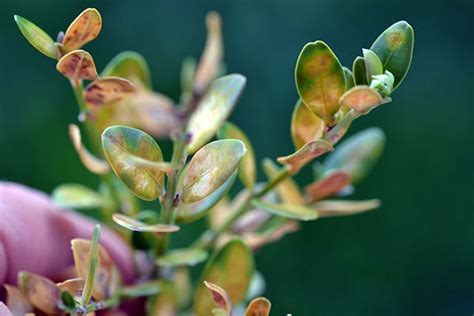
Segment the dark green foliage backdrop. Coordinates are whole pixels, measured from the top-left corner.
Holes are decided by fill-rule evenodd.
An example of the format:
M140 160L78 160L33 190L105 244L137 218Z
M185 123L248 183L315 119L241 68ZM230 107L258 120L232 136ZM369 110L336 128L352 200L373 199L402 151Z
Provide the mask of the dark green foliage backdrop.
M240 72L248 77L248 87L231 119L245 130L253 141L259 159L289 153L292 149L289 131L290 115L297 96L293 80L293 70L299 51L306 42L323 39L331 46L344 64L349 65L362 47L368 47L383 29L397 20L407 19L415 28L415 53L411 71L400 89L393 94L394 102L357 121L351 131L378 125L387 133L388 142L383 159L371 176L357 188L356 198L380 197L384 204L380 210L359 216L321 220L304 225L303 230L257 253L257 264L267 277L268 289L266 295L274 302L274 316L292 312L297 315L471 315L474 311L474 175L471 163L474 152L472 139L473 107L473 4L471 0L431 1L322 0L316 1L98 1L8 0L2 2L0 16L0 149L0 179L20 182L48 192L61 183L70 181L96 186L96 179L81 166L67 136L67 124L76 119L77 111L68 83L54 68L54 62L36 52L22 37L13 21L13 14L18 13L36 22L51 34L67 26L71 19L88 6L95 6L102 12L104 27L99 39L86 47L93 55L100 70L116 53L126 49L138 51L146 57L154 74L154 88L177 99L179 94L179 73L181 61L187 55L199 56L205 40L204 17L207 10L218 10L223 16L227 67L229 72ZM300 177L302 182L311 179L309 170Z

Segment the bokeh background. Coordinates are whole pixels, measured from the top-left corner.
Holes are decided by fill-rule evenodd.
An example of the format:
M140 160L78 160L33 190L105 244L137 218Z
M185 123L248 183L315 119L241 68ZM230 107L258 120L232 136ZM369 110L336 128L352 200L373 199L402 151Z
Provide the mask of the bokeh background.
M332 0L228 1L108 1L2 0L0 14L0 179L19 182L50 193L59 183L74 182L96 187L98 180L82 167L67 137L67 124L76 121L77 109L67 81L55 71L54 62L34 50L22 37L13 21L13 14L17 13L34 21L51 34L67 27L72 18L89 5L97 7L102 13L104 25L100 38L87 46L100 70L114 55L123 50L136 50L145 56L153 73L154 88L178 100L179 94L179 73L182 59L187 56L199 57L205 40L204 16L208 10L217 10L223 16L227 71L247 75L249 85L231 119L245 130L253 141L259 159L287 154L292 150L289 129L290 115L297 96L293 80L293 71L297 56L305 43L319 39L325 39L345 65L351 65L354 57L361 54L361 48L368 47L382 30L397 20L406 19L415 28L415 51L411 71L401 87L393 95L394 102L375 111L354 124L350 132L377 125L386 132L388 143L382 160L371 175L357 189L355 198L381 197L384 205L379 210L358 216L320 220L303 225L303 230L256 253L257 264L268 280L266 295L274 302L273 316L291 312L296 315L471 315L474 311L474 179L472 164L474 151L473 45L473 24L474 4L471 0L429 1ZM310 181L309 170L299 177L302 182Z

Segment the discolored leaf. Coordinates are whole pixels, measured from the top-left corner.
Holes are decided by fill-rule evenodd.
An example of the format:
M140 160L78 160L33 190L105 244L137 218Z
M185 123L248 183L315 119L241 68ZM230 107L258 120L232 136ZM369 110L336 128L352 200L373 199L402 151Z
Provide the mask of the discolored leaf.
M36 308L44 312L53 314L59 312L58 304L61 302L60 291L53 282L46 278L36 274L23 271L18 273L18 285L21 291L28 301Z
M56 69L66 77L72 81L77 82L81 80L94 80L98 79L98 76L93 58L89 53L83 50L75 50L63 56L56 65Z
M43 54L54 59L58 59L59 53L53 40L49 35L36 25L30 21L20 16L16 15L15 14L14 19L23 36L27 39L30 44Z
M151 89L152 87L151 77L148 65L146 61L143 56L136 52L130 51L124 51L115 56L107 65L100 75L103 77L118 77L126 79L138 86L143 86L147 88L147 89Z
M342 66L337 58L330 48L322 41L306 44L302 50L298 59L295 72L297 89L300 96L303 101L310 110L324 121L328 125L333 124L333 117L339 108L339 99L345 91L345 80L344 73Z
M117 177L123 182L132 193L145 200L154 200L159 197L163 189L164 175L163 171L159 168L163 158L162 153L160 148L153 138L147 134L139 130L123 126L113 126L106 129L102 135L102 144L105 155ZM157 164L155 167L153 163Z
M177 221L180 223L187 223L192 222L199 219L208 214L208 213L225 195L231 187L234 182L237 175L237 171L234 171L234 173L217 189L206 197L194 203L188 204L182 204L177 207L176 210Z
M216 79L209 87L206 93L199 104L196 110L191 116L188 123L187 130L190 140L186 148L189 154L196 151L213 137L223 122L227 119L237 102L245 86L246 80L244 76L237 74L232 74Z
M339 142L343 137L349 129L353 121L361 115L361 114L357 112L354 110L349 110L344 116L338 123L338 124L328 131L328 132L324 137L324 139L332 144L333 146Z
M246 316L269 316L271 308L271 302L267 299L263 297L259 297L254 299L249 303L249 304L246 310L245 315Z
M95 280L93 290L93 298L96 300L101 300L113 296L117 290L121 282L120 274L119 274L118 269L106 250L100 245L98 245L98 263L94 280ZM76 271L78 277L86 280L89 272L90 260L91 241L83 239L73 239L71 242Z
M224 289L217 285L210 282L204 281L204 285L208 288L211 293L214 303L216 307L220 308L226 312L226 313L230 314L232 310L232 303L230 298L228 294Z
M178 190L181 192L184 203L193 203L203 199L218 189L234 172L247 151L243 142L233 139L219 140L208 144L199 150L192 158L187 169L182 182L182 187Z
M109 172L110 168L106 161L98 158L88 151L83 145L80 130L78 126L74 124L69 124L69 135L75 149L79 156L81 161L86 168L93 173L98 174L105 174Z
M79 297L82 295L83 287L84 289L85 282L83 278L72 278L74 279L69 279L62 282L56 284L56 285L62 292L66 291L74 296Z
M119 101L128 96L135 91L135 89L131 82L125 79L120 78L116 77L107 77L95 81L88 85L85 90L84 95L85 100L88 106L92 108L111 104L115 102Z
M353 75L351 71L351 70L346 67L343 67L344 75L345 75L346 87L346 91L350 89L355 86L355 83Z
M328 142L324 140L320 139L318 140L313 140L307 143L296 152L288 156L283 157L279 157L277 160L279 163L289 165L292 173L296 173L305 165L314 159L328 152L333 150L333 146Z
M266 203L255 198L252 202L252 206L259 208L276 215L292 219L307 221L314 220L318 218L318 213L310 208L303 205L286 203L278 204Z
M368 83L367 76L367 72L365 64L365 61L363 57L358 56L354 61L352 71L354 79L355 85L367 85Z
M223 246L215 251L213 255L208 261L204 270L198 287L195 293L193 310L196 316L209 316L213 308L214 304L208 290L202 282L205 281L217 284L225 289L228 294L233 305L237 305L245 299L251 278L254 272L254 264L252 252L241 239L232 239Z
M327 200L314 203L312 206L318 213L322 217L344 216L356 214L368 211L377 208L381 206L380 200L376 199L361 201L337 200Z
M372 51L367 49L363 49L363 53L366 71L366 77L369 84L371 83L373 74L374 75L379 75L383 73L384 71L382 63L379 57Z
M295 106L292 116L291 125L291 132L293 143L296 149L299 149L309 142L318 139L322 137L325 129L324 121L310 111L306 105L299 99Z
M116 213L111 216L115 223L127 229L132 231L143 232L149 232L157 234L177 232L179 230L179 226L174 225L162 224L154 224L150 225L123 214Z
M336 171L331 173L319 180L305 187L306 195L306 200L310 202L318 201L338 193L347 186L351 184L350 174L345 171Z
M201 249L193 248L184 248L182 249L175 249L168 252L164 255L158 258L156 262L159 266L168 267L190 266L194 266L206 260L208 256L207 252Z
M52 198L55 204L63 208L70 209L80 209L103 208L112 208L114 205L113 201L108 198L89 188L79 184L72 184L63 184L56 188L52 193Z
M295 204L304 204L304 199L296 182L290 177L288 177L280 182L276 187L276 189L281 200L286 203ZM269 180L277 176L278 172L278 166L272 162L272 160L265 158L262 163L263 170Z
M298 221L294 220L289 220L285 218L277 217L272 217L271 221L276 218L279 222L279 224L264 230L265 231L252 232L248 232L243 234L243 238L249 247L254 250L258 249L267 244L278 241L286 235L297 231L300 229L300 225Z
M218 137L221 139L237 139L243 142L247 151L247 152L239 164L238 175L243 184L250 190L252 190L255 184L256 178L256 167L254 151L250 141L243 131L238 127L230 122L226 122L221 128L218 132Z
M81 13L70 25L66 31L64 37L62 44L64 48L67 52L77 49L96 38L100 32L102 27L102 20L99 12L94 8L88 8Z
M221 26L221 18L217 12L209 12L206 17L207 32L208 32L206 44L202 55L194 76L193 89L195 93L200 94L205 91L213 79L217 77L222 62L223 54L223 48Z
M13 315L23 315L30 312L33 312L33 307L22 293L16 286L5 284L0 285L0 302L4 302ZM3 315L0 308L0 315Z
M344 170L350 174L353 184L357 183L365 177L367 173L371 170L379 159L383 151L385 143L385 135L379 128L370 128L355 134L340 144L334 152L324 161L323 168L326 173L332 170Z
M359 85L354 87L349 90L341 97L340 104L353 109L360 113L365 113L369 111L373 108L379 105L383 102L383 98L376 90L371 88L368 86Z
M405 21L399 21L389 27L375 40L370 49L377 54L381 61L384 70L388 70L394 75L395 79L394 90L398 87L401 82L405 77L410 67L413 53L414 41L414 32L412 26Z

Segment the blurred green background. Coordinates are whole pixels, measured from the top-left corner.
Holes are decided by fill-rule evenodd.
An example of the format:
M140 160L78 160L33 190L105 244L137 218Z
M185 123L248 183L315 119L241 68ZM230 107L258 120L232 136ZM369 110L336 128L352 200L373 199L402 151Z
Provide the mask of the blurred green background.
M204 16L208 10L217 10L223 16L227 72L239 72L248 77L248 86L232 118L252 139L259 159L287 154L292 150L289 129L290 115L297 96L293 73L297 56L305 43L319 39L326 40L345 65L350 65L363 47L368 48L381 31L397 20L406 19L415 28L415 51L411 71L401 87L393 95L394 102L375 111L354 123L350 133L372 126L380 126L386 133L388 142L382 161L370 176L357 189L355 198L381 197L384 205L379 210L358 216L320 220L303 225L303 230L263 249L256 254L257 264L266 277L268 288L266 294L274 303L273 316L291 312L295 315L471 315L474 311L474 178L471 162L474 152L472 127L474 122L473 73L473 24L474 4L472 0L430 1L329 0L269 1L98 1L8 0L2 2L0 16L0 179L19 182L47 192L64 182L76 182L96 186L98 181L82 167L67 136L67 124L76 121L77 110L68 82L56 72L54 62L34 50L22 37L12 19L15 13L33 20L52 35L66 28L70 21L86 7L96 6L102 14L104 25L100 38L85 47L93 55L99 70L121 50L135 50L146 56L153 74L154 87L177 100L179 95L179 74L182 58L191 55L199 58L205 39ZM309 169L299 178L303 183L311 178Z

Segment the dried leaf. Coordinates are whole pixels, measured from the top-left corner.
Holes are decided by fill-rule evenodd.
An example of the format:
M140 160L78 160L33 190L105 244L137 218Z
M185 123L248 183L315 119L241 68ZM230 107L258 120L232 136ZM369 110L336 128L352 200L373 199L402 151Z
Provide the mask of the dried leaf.
M28 301L36 308L46 313L54 314L60 311L57 305L61 302L60 291L53 282L46 278L36 274L23 271L18 273L18 285L21 291Z
M341 97L340 101L341 105L351 108L355 110L360 113L365 113L369 111L373 108L383 103L383 97L374 89L373 89L368 86L359 85L354 87L349 90Z
M85 282L83 278L72 278L74 279L69 279L62 282L56 284L56 285L62 292L66 291L77 297L81 297L83 289L84 289Z
M333 117L339 109L339 99L345 91L345 80L344 73L342 66L337 58L330 48L322 41L306 44L302 50L298 59L295 72L297 89L300 96L303 101L310 110L324 121L328 125L333 124Z
M363 57L358 56L354 61L352 70L354 79L355 85L366 85L368 84L366 67L365 65L365 61Z
M365 64L366 72L366 77L369 84L371 83L373 74L374 75L379 75L383 73L384 71L382 63L379 57L372 51L368 49L363 49L363 55Z
M278 216L281 216L286 218L295 219L303 221L307 221L314 220L318 218L318 213L310 208L303 205L295 204L284 203L278 204L267 203L257 199L253 199L252 204L253 206L264 210Z
M351 184L351 179L350 174L345 171L336 171L331 173L319 180L305 187L306 195L306 200L311 203L312 202L324 199L340 192L342 189Z
M247 150L247 152L239 164L238 175L243 184L251 191L255 185L256 179L256 169L255 156L253 148L250 141L245 133L237 126L227 121L221 128L218 132L218 138L223 139L237 139L243 142Z
M104 208L112 208L114 205L113 201L108 198L89 188L79 184L72 184L63 184L58 187L52 192L51 196L54 203L63 208L70 209L81 209Z
M364 212L380 207L381 203L379 199L373 199L371 200L360 201L338 200L327 200L314 203L312 206L318 213L321 217L325 217L344 216L356 214Z
M295 204L304 204L304 199L296 182L290 177L288 177L280 182L276 187L276 189L281 200L286 203ZM265 158L262 163L263 170L269 180L275 177L278 173L278 166L269 159Z
M322 137L325 129L324 121L310 111L308 107L299 99L295 106L292 116L291 125L291 133L294 146L297 150L304 146L307 142L318 139Z
M81 161L86 168L93 173L98 174L105 174L109 172L110 168L107 162L103 160L98 158L88 151L83 145L80 130L78 126L74 124L69 124L69 135L73 144L75 149L79 156Z
M185 248L181 249L176 249L169 251L164 255L158 258L156 262L159 266L166 267L194 266L206 260L208 256L207 252L201 249L193 248Z
M13 315L23 315L30 312L33 312L33 308L27 299L18 288L12 285L4 284L0 286L0 302L4 302ZM0 315L3 315L0 308Z
M136 85L145 87L150 90L152 89L152 85L150 71L147 63L143 56L136 52L130 51L124 51L115 56L107 65L100 75L103 77L111 76L114 77L118 77L126 79L130 81Z
M217 285L210 282L204 281L204 285L208 288L212 295L213 300L215 305L219 308L223 309L226 313L230 314L232 310L232 303L230 298L227 292L222 288Z
M254 264L252 252L241 239L232 239L222 247L218 249L208 261L204 270L198 287L195 292L194 305L193 309L196 316L209 316L213 308L214 304L212 299L208 292L208 290L202 282L205 281L220 285L225 288L233 305L237 305L245 299L251 278L254 272Z
M329 172L335 170L344 170L350 174L353 184L357 183L364 178L369 171L373 168L379 159L383 151L385 143L385 135L379 128L369 128L353 135L340 144L334 152L330 154L324 162L323 167L324 172Z
M319 138L318 140L313 140L307 143L296 152L288 156L278 158L277 161L282 164L286 164L290 166L291 171L293 174L298 172L301 168L314 159L328 152L333 150L333 146L328 142Z
M176 210L177 221L180 223L189 223L197 220L208 214L208 213L225 195L232 186L234 182L237 175L237 171L234 171L234 173L217 189L212 193L203 199L191 204L186 204L184 203L179 205Z
M36 25L30 21L20 16L16 15L15 14L14 19L23 36L27 39L30 44L43 54L54 59L58 59L59 53L53 40L49 35Z
M223 54L223 45L221 27L221 18L217 12L209 12L206 17L207 32L208 32L206 44L198 66L197 67L194 77L193 89L195 93L200 94L205 91L213 79L217 77L222 62Z
M179 226L174 225L162 224L154 224L150 225L138 220L123 214L116 213L111 216L115 223L127 229L132 231L143 232L149 232L158 234L175 232L179 230Z
M243 142L233 139L215 141L208 144L199 150L193 157L190 162L180 188L178 192L181 192L182 198L184 203L193 203L203 199L218 189L234 172L247 151Z
M56 65L56 69L66 77L72 81L77 82L83 80L94 80L98 79L98 75L94 61L91 55L87 52L83 50L74 50L67 54L62 57Z
M286 235L297 231L300 229L300 225L298 221L294 220L289 220L285 219L279 222L281 223L262 232L250 232L244 233L242 237L250 248L254 250L258 249L265 245L278 241Z
M62 44L64 49L68 52L79 48L96 38L100 32L102 27L102 20L99 12L94 8L88 8L81 13L70 25L66 31L64 37Z
M187 150L190 154L195 152L213 137L224 121L228 118L237 102L245 86L246 80L244 76L237 74L232 74L216 79L209 87L206 93L199 104L196 110L191 116L188 123L187 130L190 140L187 146Z
M139 130L123 126L113 126L106 129L102 135L102 144L105 155L116 175L132 193L145 200L155 200L160 196L163 188L164 178L164 172L159 168L163 158L162 153L160 148L153 138L147 134ZM150 165L144 165L144 161L148 161ZM153 167L153 163L158 164Z
M394 90L398 87L401 82L405 77L410 67L412 59L414 43L414 32L412 26L405 21L399 21L388 28L380 35L372 45L370 49L377 54L381 61L384 70L388 70L394 75L395 79Z
M249 304L246 310L245 315L246 316L269 316L271 308L271 302L267 299L263 297L259 297L254 299L249 303Z
M93 291L93 296L95 300L101 300L113 296L121 282L120 275L116 266L105 249L99 244L98 251L98 265L96 270L96 274ZM76 271L79 278L86 279L89 272L89 259L91 244L91 240L81 239L73 239L71 242Z
M116 77L107 77L95 81L90 84L85 88L84 97L86 102L89 107L93 108L108 105L121 100L128 96L135 91L133 84L128 80Z

